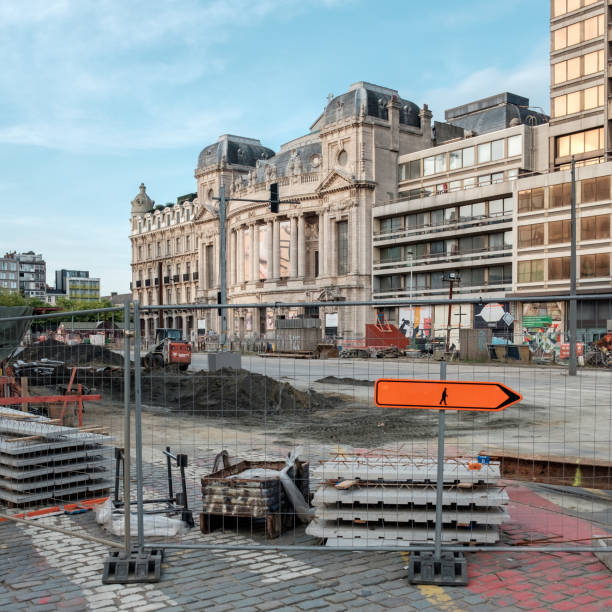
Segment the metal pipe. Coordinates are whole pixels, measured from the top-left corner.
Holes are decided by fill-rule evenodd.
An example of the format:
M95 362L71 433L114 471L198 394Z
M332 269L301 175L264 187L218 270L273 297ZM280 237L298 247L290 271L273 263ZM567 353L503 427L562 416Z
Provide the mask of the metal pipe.
M138 299L133 302L134 308L134 376L135 428L136 460L137 484L137 525L138 547L141 552L144 545L143 502L143 470L142 447L142 427L141 416L142 412L141 391L141 368L140 345L141 341L140 320L140 305Z
M436 497L435 547L434 559L439 561L441 557L442 537L443 492L444 476L444 446L445 424L445 410L441 409L438 413L438 441L437 464ZM447 362L443 359L440 363L440 380L446 380L447 376Z
M442 305L452 302L447 298L439 298L433 299L415 298L411 301L404 298L389 300L370 300L318 302L309 302L307 306L323 308L327 307L366 306L403 306L411 304L420 305ZM279 308L296 307L296 302L255 302L257 303L207 304L187 304L142 306L141 311L145 312L159 310L183 309L188 310L200 310L225 308L229 309L248 308ZM504 302L517 303L535 303L545 301L560 301L569 302L571 298L567 295L542 295L510 296L502 298ZM575 297L581 300L612 300L612 293L600 293L598 294L580 294ZM452 304L474 304L479 302L481 298L463 298L453 297ZM21 317L11 317L1 320L16 320ZM26 318L41 318L39 317L22 317ZM491 301L482 299L485 302Z
M78 538L100 544L111 548L115 548L120 545L120 542L105 539L83 533L83 530L76 531L72 531L49 525L46 523L37 523L32 520L23 519L0 513L0 519L3 519L27 525L27 526L41 529L53 531L72 537Z
M123 310L123 306L118 306L114 307L108 307L90 310L70 311L66 311L53 313L33 315L10 317L1 318L0 321L17 320L26 320L58 318L67 318L70 316L76 316L107 312L117 312Z
M123 477L124 499L128 504L128 511L131 493L130 486L130 465L131 443L131 415L130 411L131 387L130 346L130 305L128 301L124 305L124 424ZM131 547L131 520L130 511L124 512L124 524L125 532L124 545L126 553L130 551Z
M568 376L577 376L577 356L576 352L577 318L576 287L577 266L576 255L576 195L575 172L575 159L572 155L571 168L571 215L570 226L571 230L570 243L570 290L569 313L569 338L570 348Z
M434 546L403 545L399 546L341 546L335 547L304 545L271 545L243 544L230 545L221 543L217 544L176 544L162 541L160 542L150 542L145 545L145 549L190 550L216 550L220 552L231 550L268 551L289 552L304 551L328 553L339 552L377 552L434 551ZM527 546L508 546L466 545L464 546L442 546L442 552L462 552L466 553L475 552L541 552L545 553L560 552L580 553L585 552L601 552L602 548L598 546L562 547Z

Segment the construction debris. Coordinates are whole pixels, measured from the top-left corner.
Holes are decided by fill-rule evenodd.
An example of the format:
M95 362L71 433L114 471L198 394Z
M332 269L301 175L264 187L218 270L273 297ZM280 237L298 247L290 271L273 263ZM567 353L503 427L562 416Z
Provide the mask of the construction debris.
M313 469L313 478L322 481L313 499L317 518L305 530L310 535L325 539L328 546L361 545L365 546L398 545L433 542L435 533L437 461L429 458L340 456ZM493 544L499 540L501 524L509 519L506 508L508 497L504 489L498 486L499 464L490 463L482 466L480 470L470 469L468 460L450 459L445 462L444 477L442 542L447 543L470 544Z
M28 346L20 353L16 355L17 359L25 362L40 361L44 359L57 362L61 362L68 366L100 365L98 366L111 365L122 366L124 362L123 356L104 347L90 344L66 344L50 338L44 341Z
M77 428L60 426L48 418L2 407L0 411L0 500L16 506L28 505L49 500L82 499L106 494L110 484L109 475L112 447L107 445L111 438L97 431L83 431Z

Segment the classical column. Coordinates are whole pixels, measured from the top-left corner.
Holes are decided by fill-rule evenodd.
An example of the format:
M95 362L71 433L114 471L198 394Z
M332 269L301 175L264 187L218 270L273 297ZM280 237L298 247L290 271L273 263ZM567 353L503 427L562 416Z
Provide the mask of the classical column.
M326 272L326 268L325 261L327 249L326 241L326 212L318 215L318 233L319 237L318 242L318 258L319 276L325 276Z
M201 256L202 262L202 270L199 276L199 280L201 288L205 290L209 289L208 276L208 268L209 264L207 258L208 252L206 243L201 243L201 248L202 252Z
M359 235L359 231L357 209L353 206L349 212L349 224L350 228L348 249L349 263L349 272L355 275L358 271L359 243L360 245Z
M251 241L251 281L256 283L259 279L259 252L258 229L257 225L253 224L250 229Z
M279 221L276 217L273 222L273 273L272 278L276 279L280 279L280 228Z
M304 278L306 274L306 252L305 219L303 214L298 217L298 270L297 270L299 278Z
M236 246L236 232L232 229L230 236L229 262L230 264L230 285L235 285L237 281L236 280L236 261L237 257Z
M273 222L268 220L267 225L266 239L267 259L267 264L266 279L269 280L273 277L273 258L274 260L273 252L274 254L273 245Z
M214 237L213 256L213 278L215 287L219 286L220 282L220 239L218 235Z
M328 221L327 228L328 238L327 240L329 245L327 263L327 267L328 275L337 276L338 264L336 220L337 219L328 217Z
M237 283L240 284L244 282L244 260L245 262L244 253L244 232L242 227L237 228L237 255L236 259L237 273Z
M182 319L182 329L183 339L187 341L191 340L188 336L187 321L188 316L187 314L183 314Z
M297 222L297 217L293 215L290 219L290 278L295 279L298 274L298 263L297 259L298 251Z
M198 285L200 289L206 289L205 278L205 273L206 269L205 264L205 258L206 248L203 242L200 239L199 244L199 262L198 281ZM163 279L159 279L158 282L161 286L162 280Z

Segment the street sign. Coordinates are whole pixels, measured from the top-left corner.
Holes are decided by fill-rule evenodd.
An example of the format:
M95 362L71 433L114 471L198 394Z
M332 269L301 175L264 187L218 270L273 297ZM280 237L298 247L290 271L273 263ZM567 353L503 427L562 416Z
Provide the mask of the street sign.
M503 316L505 311L503 306L498 303L490 303L483 306L482 310L480 311L479 315L482 319L488 323L495 323L500 320Z
M522 396L518 393L500 383L492 382L432 380L398 379L378 379L375 384L375 402L378 407L389 408L404 408L450 410L500 411L517 402L522 401Z

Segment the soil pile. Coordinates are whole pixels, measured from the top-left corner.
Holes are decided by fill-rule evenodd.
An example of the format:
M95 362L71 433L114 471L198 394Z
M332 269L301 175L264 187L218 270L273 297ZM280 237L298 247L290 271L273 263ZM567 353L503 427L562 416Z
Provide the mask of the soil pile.
M101 366L106 366L110 365L119 366L123 366L123 356L107 349L105 347L88 344L84 344L68 345L50 338L42 342L34 344L25 348L26 349L17 355L17 359L24 361L39 361L42 359L47 359L64 362L66 366L88 366L92 365Z
M320 379L318 379L314 382L318 383L332 385L354 386L358 386L373 387L375 382L362 379L357 379L346 377L327 376Z

